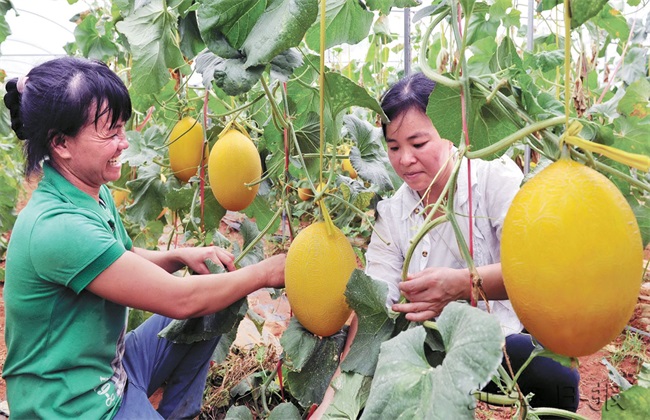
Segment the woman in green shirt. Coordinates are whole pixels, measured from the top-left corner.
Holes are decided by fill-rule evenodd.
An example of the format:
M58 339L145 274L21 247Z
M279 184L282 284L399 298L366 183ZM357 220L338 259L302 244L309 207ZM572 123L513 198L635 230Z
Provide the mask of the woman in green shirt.
M19 213L7 251L5 291L7 357L3 371L12 418L129 418L194 417L199 413L209 362L219 338L190 345L176 344L157 338L157 333L173 319L183 319L216 313L261 287L283 287L285 255L278 255L236 271L232 254L218 247L187 247L158 252L134 247L125 230L106 184L121 177L121 153L129 146L124 127L132 112L128 91L121 79L102 62L64 56L44 63L31 70L27 76L7 81L4 101L11 114L12 128L25 143L26 175L43 174L27 206ZM137 329L126 333L127 307L158 313ZM165 382L165 393L156 413L147 397ZM207 258L226 267L230 272L211 275L204 262ZM198 274L181 278L171 274L186 266Z

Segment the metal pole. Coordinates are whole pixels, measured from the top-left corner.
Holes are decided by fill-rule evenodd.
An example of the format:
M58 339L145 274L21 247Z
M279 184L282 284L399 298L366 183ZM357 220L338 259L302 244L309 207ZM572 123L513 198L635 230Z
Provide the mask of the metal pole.
M527 43L526 48L529 52L533 50L533 36L534 14L535 3L534 0L528 0L527 33ZM528 174L530 170L531 152L530 144L526 144L524 150L524 166L523 170L524 174Z
M411 23L410 14L410 7L403 8L404 16L404 70L405 76L410 75L411 71L411 54L410 31L410 21Z

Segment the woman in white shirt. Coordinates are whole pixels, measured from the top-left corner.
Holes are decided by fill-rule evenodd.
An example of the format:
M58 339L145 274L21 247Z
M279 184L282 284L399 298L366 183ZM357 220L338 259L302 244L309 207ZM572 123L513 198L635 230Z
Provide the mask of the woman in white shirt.
M418 73L400 80L382 97L382 107L390 122L382 126L390 163L404 183L391 198L385 199L378 204L375 229L366 254L366 273L375 279L389 284L388 303L394 311L404 313L409 321L423 321L437 317L449 302L471 299L470 273L460 251L451 224L445 222L431 230L417 245L409 264L407 281L401 281L403 264L412 240L424 222L427 213L443 193L459 154L453 144L440 136L425 110L436 83ZM515 371L527 360L533 348L531 336L523 332L523 328L509 302L502 278L500 259L500 244L503 221L509 206L517 192L523 178L522 172L510 158L505 156L491 161L470 160L474 263L481 278L484 291L489 300L490 312L499 318L506 340L506 352ZM579 375L577 370L564 367L550 358L536 357L519 378L518 383L524 395L533 392L532 406L560 408L576 412L579 400ZM469 220L470 206L466 158L463 158L455 187L453 209L465 240L469 244ZM317 411L317 417L323 413L334 394L329 387L323 402ZM357 326L355 317L348 334L344 357L356 333ZM496 385L490 384L485 390L496 393ZM485 302L479 302L479 307L486 309ZM407 299L399 304L401 294Z

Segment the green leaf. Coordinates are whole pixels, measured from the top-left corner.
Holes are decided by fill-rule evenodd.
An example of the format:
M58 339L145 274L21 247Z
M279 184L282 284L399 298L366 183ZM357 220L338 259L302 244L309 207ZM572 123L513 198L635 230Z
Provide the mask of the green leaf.
M227 94L231 96L237 96L247 92L259 81L265 66L249 67L245 67L245 58L239 58L225 59L216 55L210 51L204 51L196 57L196 71L202 75L203 79L203 85L209 88L213 82Z
M325 48L328 49L334 46L345 44L354 45L365 39L368 35L375 15L362 7L358 0L331 0L326 2L326 35ZM320 51L320 10L317 19L307 32L305 38L308 47L314 51Z
M379 358L380 346L383 342L392 337L396 322L390 317L386 304L388 289L385 283L374 280L356 268L350 277L345 294L347 302L357 315L359 324L357 333L348 353L341 366L341 370L347 372L355 372L365 376L373 376Z
M263 197L258 194L253 201L243 212L249 217L256 220L257 226L262 231L269 223L273 222L272 226L270 227L269 232L276 232L280 224L280 218L273 219L275 212L268 201Z
M636 385L610 398L603 404L601 414L603 420L633 420L645 418L650 411L650 389Z
M415 7L421 5L421 0L366 0L367 7L371 10L378 10L383 15L388 15L393 7L401 8L410 7Z
M253 28L241 47L246 56L245 68L268 64L278 54L290 48L298 46L302 40L307 30L315 20L318 13L318 2L314 0L274 0L256 22Z
M498 141L515 132L517 128L506 113L494 103L486 103L486 98L480 93L471 88L471 106L469 110L467 121L470 143L473 150L479 150ZM456 144L464 140L461 116L462 115L460 97L460 92L438 83L429 98L427 113L442 138L448 139ZM492 157L496 157L504 152L495 153Z
M519 70L523 71L523 64L518 54L516 46L510 37L506 36L499 45L490 63L490 67L494 73L499 73L505 70L515 71Z
M368 91L348 78L336 72L327 72L325 76L325 92L328 106L331 110L331 114L335 118L343 111L353 106L365 107L372 110L378 114L384 121L388 120L383 111L378 101L368 93Z
M206 231L214 230L218 230L220 226L220 222L225 215L227 210L220 205L212 193L210 189L206 187L206 190L204 194L204 222ZM197 212L199 207L197 204Z
M172 9L166 8L163 0L152 0L139 7L132 13L116 24L118 31L125 35L130 45L130 50L133 56L132 77L132 89L139 93L158 93L170 78L169 68L175 69L179 68L186 73L190 70L182 56L177 39L177 32L176 28L178 16Z
M623 64L617 76L628 85L631 84L640 79L645 79L648 59L648 49L644 47L631 47L628 51L624 58Z
M627 198L630 205L634 213L638 223L642 238L642 244L650 244L650 201L648 200L642 201L635 197L631 195L627 197Z
M316 337L301 326L293 316L288 327L284 332L280 341L286 356L286 360L306 360L299 371L289 370L287 376L287 384L290 392L300 403L304 407L308 407L312 404L321 402L330 381L339 363L339 357L345 343L346 333L340 332L329 337L320 338ZM296 343L303 342L303 338L295 338L296 334L301 336L310 335L316 338L316 343L311 352L307 355L307 349L297 348ZM288 333L289 337L285 338Z
M222 33L234 49L240 49L253 28L256 22L264 12L267 6L267 0L204 0L198 10L198 16L202 33L213 32L217 32Z
M293 404L289 402L285 402L280 404L273 408L268 417L268 420L301 420L302 418L301 414L297 407Z
M211 339L217 336L227 334L236 329L248 311L248 304L247 297L243 298L226 308L213 314L185 320L174 320L158 334L175 343L190 343ZM247 247L259 233L254 223L246 218L242 223L240 232L243 238L243 247ZM238 262L240 266L255 264L265 257L262 244L258 242L255 247ZM205 261L211 273L224 273L224 268L209 260ZM237 256L241 253L237 245L232 253Z
M543 72L554 70L558 67L561 67L564 63L564 52L559 49L551 51L543 51L535 55L536 67Z
M390 165L387 154L383 145L383 136L381 128L376 127L350 113L343 118L345 128L347 135L353 139L356 145L351 150L349 158L351 163L360 177L378 187L380 193L393 190L397 184L393 182L391 174L395 173Z
M138 167L137 178L126 183L126 186L131 192L134 202L127 207L126 218L130 222L138 224L142 226L146 225L148 221L155 220L162 210L165 197L167 193L167 189L160 176L160 166L156 164L151 164Z
M571 12L571 28L574 29L586 22L591 18L599 14L603 7L607 4L608 0L571 0L570 4Z
M597 16L593 17L593 21L599 28L603 29L613 38L623 40L627 40L629 32L629 27L624 16L617 10L608 5L606 0L596 0L595 3L599 3L605 1L605 5ZM581 0L585 3L592 1L590 0Z
M162 151L165 140L164 127L158 126L150 126L144 133L136 131L127 131L127 137L129 144L129 148L124 151L122 157L131 167L139 167L145 164L154 162L154 159L164 156Z
M243 405L242 406L232 405L228 410L226 414L225 419L230 420L253 420L254 418L250 410L247 406Z
M615 141L612 146L616 148L637 154L650 156L650 142L647 141L650 136L650 116L646 116L644 119L632 117L621 116L614 121Z
M205 43L201 37L200 31L197 24L196 13L192 11L187 16L180 18L178 26L178 30L180 37L180 44L179 44L182 54L189 59L196 57L206 46Z
M6 40L8 36L12 33L10 28L6 20L6 13L10 10L14 8L12 3L8 0L0 0L0 44Z
M373 378L354 373L347 373L343 372L333 380L331 386L336 391L333 399L331 403L323 414L325 418L356 419L366 403L370 390L372 379Z
M270 74L273 79L280 80L284 82L288 81L296 68L302 66L303 62L302 57L296 49L290 49L277 55L271 62Z
M427 334L423 327L416 327L405 331L394 338L382 344L379 361L366 407L361 419L370 418L473 419L473 410L476 404L471 392L483 387L496 371L501 362L502 350L505 340L498 320L492 315L466 304L452 302L446 306L438 320L438 327L446 348L446 355L441 365L434 368L427 361L424 344Z
M319 341L319 337L309 332L299 323L295 317L292 317L288 326L280 338L280 342L285 352L284 366L293 371L300 372L310 359Z
M76 42L83 55L88 58L105 61L108 57L112 58L118 54L118 48L112 40L109 35L98 33L99 24L98 19L94 14L88 14L81 23L76 26L74 32Z
M620 100L617 107L619 113L629 117L641 118L642 119L649 116L650 112L650 82L644 78L640 78L630 84L630 85L626 90L624 95Z

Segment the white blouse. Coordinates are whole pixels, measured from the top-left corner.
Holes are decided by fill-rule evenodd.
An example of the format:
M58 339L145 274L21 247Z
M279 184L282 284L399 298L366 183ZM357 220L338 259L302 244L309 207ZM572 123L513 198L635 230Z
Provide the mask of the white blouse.
M398 286L405 257L413 237L425 222L419 195L404 183L393 196L378 203L375 227L366 255L366 274L388 284L388 305L397 302L400 296ZM506 155L491 161L475 159L471 161L472 198L473 208L474 262L477 267L500 262L500 244L503 222L509 206L521 184L524 175L517 165ZM446 222L429 231L417 245L409 266L409 273L415 273L431 267L467 268L459 248L451 224ZM465 240L469 245L467 159L463 158L457 180L453 208ZM508 300L490 301L490 312L499 318L505 336L522 331L523 327ZM485 310L485 302L478 302L478 307Z

